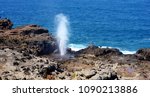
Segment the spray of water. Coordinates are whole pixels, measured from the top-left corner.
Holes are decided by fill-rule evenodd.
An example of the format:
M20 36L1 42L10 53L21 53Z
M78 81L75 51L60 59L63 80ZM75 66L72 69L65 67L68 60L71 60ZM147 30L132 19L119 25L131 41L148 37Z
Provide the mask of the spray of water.
M55 18L56 26L56 36L58 44L60 55L63 56L66 54L67 45L69 38L68 40L69 32L69 22L67 18L64 14L58 14L58 16L57 14Z

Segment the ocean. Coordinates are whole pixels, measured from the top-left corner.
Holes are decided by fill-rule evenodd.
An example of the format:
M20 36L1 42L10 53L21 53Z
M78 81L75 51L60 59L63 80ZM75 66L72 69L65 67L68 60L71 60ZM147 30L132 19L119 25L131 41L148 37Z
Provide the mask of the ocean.
M49 31L55 35L55 28L54 19L56 15L61 13L65 14L68 18L70 22L70 32L69 44L68 46L75 50L78 50L92 44L99 46L106 47L118 48L125 53L135 53L138 49L143 48L150 48L150 0L0 0L0 17L6 17L12 20L14 24L14 27L23 25L32 24L37 24L49 29Z

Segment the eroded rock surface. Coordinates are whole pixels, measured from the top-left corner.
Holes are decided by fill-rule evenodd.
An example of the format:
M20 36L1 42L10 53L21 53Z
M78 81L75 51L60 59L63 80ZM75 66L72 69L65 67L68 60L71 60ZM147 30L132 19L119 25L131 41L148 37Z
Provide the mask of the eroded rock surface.
M63 56L63 57L58 54L58 50L56 41L54 37L49 33L47 29L44 28L37 25L29 25L25 26L19 27L12 29L11 30L11 26L6 29L4 28L0 28L0 80L41 80L45 79L54 80L124 80L129 79L133 80L137 79L144 80L150 80L150 48L138 50L136 54L131 54L125 55L117 49L113 48L101 48L97 46L92 45L84 49L80 50L76 52L68 48L67 55Z
M5 30L12 29L13 24L10 19L4 18L5 19L0 19L0 30Z
M14 49L20 52L27 54L42 55L51 53L56 49L56 45L55 40L52 35L51 36L49 32L48 34L48 30L37 25L28 25L26 26L18 27L14 29L10 30L6 30L2 33L0 33L0 49L11 48L9 49Z

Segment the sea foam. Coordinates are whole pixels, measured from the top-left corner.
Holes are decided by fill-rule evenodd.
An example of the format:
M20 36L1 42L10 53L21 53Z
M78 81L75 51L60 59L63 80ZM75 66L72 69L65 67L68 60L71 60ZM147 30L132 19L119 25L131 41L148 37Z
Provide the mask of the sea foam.
M84 49L88 46L87 45L81 44L69 44L68 47L72 49L74 51L78 51L82 49ZM135 54L137 52L135 51L123 50L119 48L116 49L118 49L124 54ZM101 46L98 47L101 48L115 48L115 47Z

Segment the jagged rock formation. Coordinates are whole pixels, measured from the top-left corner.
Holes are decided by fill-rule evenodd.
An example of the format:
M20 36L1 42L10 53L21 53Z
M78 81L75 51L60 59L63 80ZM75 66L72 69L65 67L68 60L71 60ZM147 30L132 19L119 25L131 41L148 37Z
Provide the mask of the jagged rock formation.
M118 49L108 48L99 48L98 46L90 45L92 46L88 46L87 48L80 50L76 52L77 55L86 54L90 54L98 57L99 56L107 56L105 57L110 56L116 56L123 55L122 52L121 53Z
M5 18L6 19L0 19L0 30L7 30L12 28L13 24L9 19Z
M145 49L140 49L135 53L138 54L140 57L141 55L141 60L146 60L150 61L150 48L143 48Z
M18 27L14 29L10 30L3 31L3 33L0 33L0 49L8 48L17 50L17 51L26 53L27 54L42 55L51 53L56 49L56 45L55 40L52 35L51 36L49 32L48 34L48 30L37 25L28 25L26 26Z
M55 38L49 33L47 29L44 28L37 25L28 25L11 29L12 25L6 23L8 27L4 27L4 24L2 24L3 28L0 28L0 80L29 80L27 79L34 80L52 79L55 80L92 80L111 80L126 79L130 79L134 80L135 79L150 80L150 48L138 50L136 54L125 55L117 49L113 48L100 48L97 46L92 45L84 49L80 50L76 52L69 49L67 51L67 55L63 57L63 58L59 56L56 44Z

